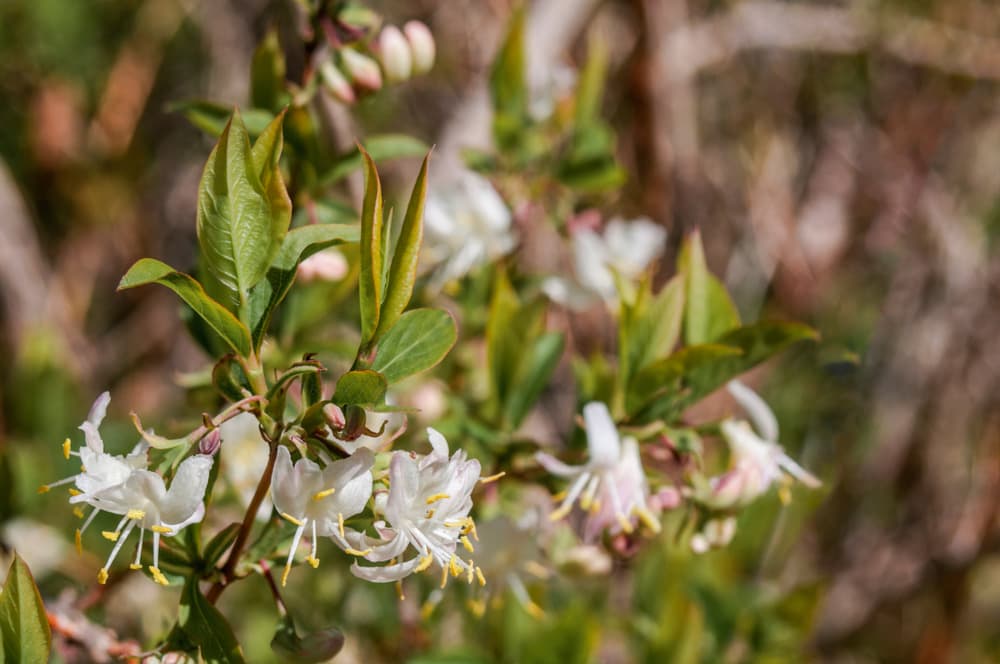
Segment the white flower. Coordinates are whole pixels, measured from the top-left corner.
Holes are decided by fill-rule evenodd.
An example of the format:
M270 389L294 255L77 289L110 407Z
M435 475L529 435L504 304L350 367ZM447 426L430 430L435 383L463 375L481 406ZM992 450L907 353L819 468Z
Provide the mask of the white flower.
M285 585L299 543L307 528L311 530L312 551L306 560L314 568L318 566L317 549L318 537L335 535L343 529L343 521L362 511L372 494L372 478L371 469L375 462L374 453L363 447L348 458L326 463L323 469L314 461L305 458L299 459L293 466L289 450L280 446L272 476L271 493L275 507L284 518L296 525L282 580Z
M389 490L384 509L385 520L373 524L380 536L375 538L350 530L335 534L335 538L356 549L364 549L362 557L371 563L389 562L383 566L352 566L352 574L375 583L398 581L412 573L424 571L435 563L442 571L442 588L450 575L457 576L464 574L470 584L474 578L485 585L485 577L472 560L464 560L455 554L459 542L470 553L475 552L468 535L477 539L474 521L468 516L473 504L471 494L480 477L481 468L479 461L468 459L464 451L458 450L450 458L447 440L433 428L427 429L433 452L426 455L398 451L393 453L389 469ZM411 546L417 554L407 560L404 556Z
M152 564L149 568L154 580L161 585L169 585L158 566L160 536L173 536L189 525L201 521L204 516L204 498L213 462L212 456L193 455L180 464L168 490L160 474L145 470L135 470L123 484L104 489L89 497L86 502L98 509L123 516L115 530L103 532L104 537L116 543L104 567L100 570L98 581L103 584L108 579L108 571L125 541L136 526L140 528L140 539L132 569L141 569L140 558L146 529L153 532Z
M267 465L269 450L268 444L261 435L259 422L253 414L244 412L226 421L219 426L222 444L220 454L221 471L238 496L244 508L248 506ZM258 521L268 519L271 513L271 501L265 498L262 502L255 517Z
M553 521L566 517L579 497L581 507L589 512L585 530L585 539L591 539L606 529L613 534L618 532L633 533L636 518L654 532L659 532L660 524L647 505L649 490L639 454L638 444L632 437L621 441L606 405L600 402L591 402L584 407L583 412L590 459L584 466L570 466L545 453L537 452L536 457L540 464L555 475L574 479L562 503L550 516Z
M70 503L79 505L73 510L82 519L84 512L81 503L94 505L92 499L101 492L122 485L135 472L147 468L146 452L149 445L141 440L127 456L107 454L104 450L104 444L99 432L99 427L103 421L110 401L110 392L104 392L94 402L86 420L78 427L85 435L85 444L77 451L71 450L71 442L68 437L61 446L66 460L75 455L81 462L81 472L71 476L40 487L39 492L44 493L55 487L72 483ZM75 534L76 547L80 552L82 534L102 509L95 508Z
M727 546L734 537L736 529L736 520L734 516L717 519L711 519L705 523L701 530L692 537L690 544L692 551L699 554L703 554L713 548L721 548Z
M666 240L666 230L648 218L643 217L628 221L615 218L607 223L602 234L588 228L584 228L574 231L571 238L576 282L557 277L547 279L542 288L554 301L575 308L583 308L589 305L595 295L611 305L618 301L618 291L615 281L615 273L627 283L634 281L664 252Z
M784 479L786 473L811 488L818 488L822 482L787 456L778 442L778 423L772 411L759 395L738 381L731 381L726 387L747 413L753 423L753 429L747 421L728 419L721 423L722 434L730 447L732 458L732 468L725 473L710 480L710 492L704 501L713 507L723 509L747 504L767 491L774 482Z
M446 186L432 185L427 197L424 212L425 244L422 253L423 260L437 269L431 282L438 288L448 282L462 277L479 264L496 259L510 252L515 246L511 215L503 200L487 179L469 170L463 170L455 181Z

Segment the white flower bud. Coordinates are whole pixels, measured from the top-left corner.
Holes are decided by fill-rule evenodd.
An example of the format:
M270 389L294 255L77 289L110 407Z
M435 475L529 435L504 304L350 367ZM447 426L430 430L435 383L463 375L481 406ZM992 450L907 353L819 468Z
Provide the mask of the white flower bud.
M328 60L320 66L320 74L325 88L334 98L348 105L355 103L356 96L350 83L332 61Z
M343 68L353 83L359 87L374 91L382 87L382 80L381 71L376 61L369 57L353 49L347 48L340 51Z
M409 43L412 55L413 74L422 74L428 72L434 64L436 52L436 46L432 33L426 25L419 21L410 21L404 25L403 31Z
M407 80L411 75L413 60L410 45L399 29L393 25L389 25L382 30L378 39L378 56L387 80L395 82Z

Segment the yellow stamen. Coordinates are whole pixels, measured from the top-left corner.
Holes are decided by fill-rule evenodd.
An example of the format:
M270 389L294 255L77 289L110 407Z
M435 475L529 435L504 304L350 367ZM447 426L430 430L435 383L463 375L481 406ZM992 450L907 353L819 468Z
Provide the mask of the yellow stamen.
M541 619L545 617L545 613L543 609L534 602L535 601L528 600L528 602L523 605L527 613L531 616L536 619Z
M47 485L43 485L38 488L37 492L38 494L42 494L46 493L50 491L50 487Z
M452 553L448 566L452 576L457 577L460 573L460 569L457 563L457 557Z
M568 503L562 505L554 511L550 513L549 520L553 522L558 521L562 519L568 515L572 508L572 504Z
M530 574L540 579L546 579L551 576L551 572L537 561L531 560L527 560L523 565L524 570Z
M468 537L463 535L460 539L460 541L463 546L468 552L473 553L475 550Z
M429 496L426 500L426 504L429 505L441 500L450 498L450 495L445 493L439 493Z
M567 494L567 490L563 490L552 495L552 499L557 502L561 501L565 498Z
M72 487L68 489L68 493L72 496L76 497L74 496L82 495L82 492Z
M127 512L126 517L131 520L141 520L145 518L146 513L142 510L132 509Z
M403 589L402 580L397 580L395 584L397 594L399 601L405 600L405 595Z
M429 554L422 558L418 564L414 569L414 573L419 573L424 571L429 568L433 561L433 556Z
M345 535L344 518L342 513L338 513L338 523L339 533L342 539Z
M287 520L297 526L302 526L304 522L286 513L282 512L281 511L280 515Z
M593 500L593 496L589 494L584 494L580 500L580 505L583 510L588 510L591 508Z
M169 581L167 579L162 573L158 567L155 566L151 566L148 568L153 578L154 582L160 585L167 586L169 585Z
M778 491L778 495L779 499L783 505L788 505L791 501L791 491L787 485L782 485Z
M636 507L633 511L636 513L642 523L654 533L659 533L661 530L661 524L647 508L643 507Z
M102 531L102 536L112 542L116 542L120 534L118 531Z
M330 488L325 490L317 492L313 496L313 501L319 501L331 495L332 495L336 492L336 488Z
M109 576L107 568L100 568L97 578L99 584L103 585L108 581Z
M478 482L485 484L493 482L501 478L507 474L504 470L500 472L486 477L481 477Z
M423 604L420 611L421 619L426 621L432 616L433 612L436 607L436 603L428 599Z
M467 525L467 532L471 534L473 539L478 543L479 539L475 523L470 516Z
M590 510L592 514L596 514L600 511L602 504L599 499L596 499L592 502Z
M630 534L634 531L634 527L630 521L625 515L621 513L617 513L615 516L623 532Z
M152 531L162 534L168 534L172 533L172 529L166 526L160 525L155 525L151 527Z
M344 552L350 555L359 557L363 557L368 555L372 552L371 548L363 550L359 550L351 548L345 548Z
M78 555L82 554L82 533L80 529L76 529L74 538L76 550Z
M474 561L470 559L468 562L467 575L467 582L470 586L473 582L474 576Z
M75 506L72 511L75 516L82 519L85 515L84 509L80 506Z
M478 618L482 618L485 613L486 607L485 601L481 600L475 600L469 599L467 602L467 606L470 611Z
M476 577L480 585L485 587L486 583L485 575L484 577L481 567L476 567L475 571Z
M442 575L440 587L442 590L446 587L448 579L448 574L449 572L447 567L442 567Z
M433 518L434 513L435 515L435 510L433 509L428 509L425 515L425 518L429 519Z
M291 564L287 564L282 575L281 582L282 587L285 587L289 575L291 570Z
M129 569L134 570L139 570L143 569L143 565L134 563L129 565Z
M71 442L69 438L66 438L62 444L62 451L65 459L68 460L70 457L71 446Z
M315 569L319 567L319 559L314 557L311 555L305 559L307 563Z

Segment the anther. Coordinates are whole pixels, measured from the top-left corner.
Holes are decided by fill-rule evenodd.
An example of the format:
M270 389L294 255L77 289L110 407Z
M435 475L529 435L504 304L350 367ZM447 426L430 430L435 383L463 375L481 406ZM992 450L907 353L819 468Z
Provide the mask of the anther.
M70 458L71 446L71 442L69 438L66 438L62 444L62 451L65 459L67 460Z
M313 496L313 501L319 501L331 495L332 495L336 492L336 488L330 488L325 490L317 492Z
M107 568L100 568L97 578L99 584L104 585L108 581L109 576Z
M450 495L445 493L437 493L430 496L426 498L426 504L430 505L438 501L450 498Z
M302 526L304 522L284 512L281 512L280 515L287 520L297 526Z
M475 550L468 537L464 535L460 537L460 541L463 546L468 552L473 553Z
M501 472L485 477L481 477L478 482L485 484L493 482L505 476L506 472L501 470Z
M154 581L159 585L168 586L169 582L158 567L154 566L150 566L149 569Z

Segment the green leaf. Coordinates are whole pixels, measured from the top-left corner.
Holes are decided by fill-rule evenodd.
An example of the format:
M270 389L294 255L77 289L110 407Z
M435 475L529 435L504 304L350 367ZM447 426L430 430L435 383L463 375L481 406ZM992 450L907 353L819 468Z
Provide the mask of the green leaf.
M272 650L280 657L282 662L295 662L301 664L315 664L328 661L340 652L344 644L344 635L337 629L332 627L308 633L303 636L298 635L291 616L286 614L280 620L271 643Z
M252 58L251 67L250 96L252 105L257 108L276 109L282 104L287 96L284 89L286 68L285 59L279 41L277 31L272 28L268 32L255 51Z
M214 536L205 547L202 557L205 564L209 569L215 566L235 540L240 530L241 524L237 522L229 525Z
M643 368L653 361L666 356L671 352L679 339L684 310L684 279L682 275L675 275L652 300L642 299L637 305L638 310L630 321L626 344L622 345L627 348L629 373L633 373Z
M406 377L428 369L439 363L447 354L455 343L457 338L457 328L454 320L448 312L436 309L421 308L409 311L402 315L397 323L379 342L372 368L383 375L390 385Z
M188 275L177 271L164 263L150 258L145 258L136 262L123 277L119 283L118 290L123 290L147 284L155 283L165 286L173 291L218 334L236 352L244 356L250 355L250 336L246 327L231 313L219 303L211 298L197 281Z
M366 406L378 405L382 403L388 386L387 379L380 373L370 370L356 370L343 374L337 383L332 401L339 406L353 405Z
M575 110L574 125L579 128L586 126L600 119L600 110L608 67L608 51L606 37L598 31L592 31L588 34L587 45L587 58L581 74L575 97Z
M384 134L370 136L363 141L363 148L375 162L379 162L393 159L422 156L428 152L429 148L426 143L415 138L404 134ZM357 148L337 157L333 164L319 179L319 187L325 187L336 183L363 166L364 162L362 155Z
M219 137L224 130L232 113L232 107L208 101L198 100L190 100L175 103L168 106L168 110L172 112L181 112L194 126L214 137ZM242 117L250 136L256 136L262 133L268 124L272 122L275 116L273 112L257 108L252 108L244 111Z
M315 224L294 229L288 232L264 279L251 290L249 301L249 317L252 327L254 348L258 350L268 329L273 312L287 294L295 278L297 266L305 259L323 249L339 244L357 242L359 238L359 227L353 225L331 224Z
M243 653L230 625L222 614L199 592L197 579L191 577L185 584L181 596L178 622L180 627L191 642L200 650L201 658L209 664L224 663L229 664L244 663Z
M384 245L382 239L384 221L381 185L375 163L367 152L360 148L365 161L365 192L361 219L359 291L361 327L361 348L366 348L372 340L377 329L383 293L383 277Z
M413 189L392 257L392 263L389 271L385 299L382 305L377 328L373 340L376 341L394 325L410 301L415 283L420 248L423 236L423 212L427 189L427 174L430 154L424 160Z
M206 163L199 188L197 216L197 232L204 267L218 287L209 288L213 292L225 293L227 307L240 309L242 319L250 288L263 278L288 229L291 206L276 162L281 149L281 114L268 126L253 149L238 110L233 115Z
M685 275L686 283L686 303L684 327L685 344L692 345L715 341L722 333L740 326L739 314L724 287L708 270L699 231L693 231L685 241L678 258L678 272Z
M505 419L511 429L516 429L527 415L546 386L562 355L564 348L564 339L562 334L552 331L536 339L529 353L522 359L514 387L504 406Z
M47 662L51 645L51 634L45 608L29 569L16 552L9 568L0 601L0 660L13 663L26 662Z
M522 138L521 131L528 117L528 90L526 80L525 40L526 36L526 12L522 4L513 12L506 36L494 61L490 76L490 87L494 110L493 130L497 145L503 148L514 147Z

